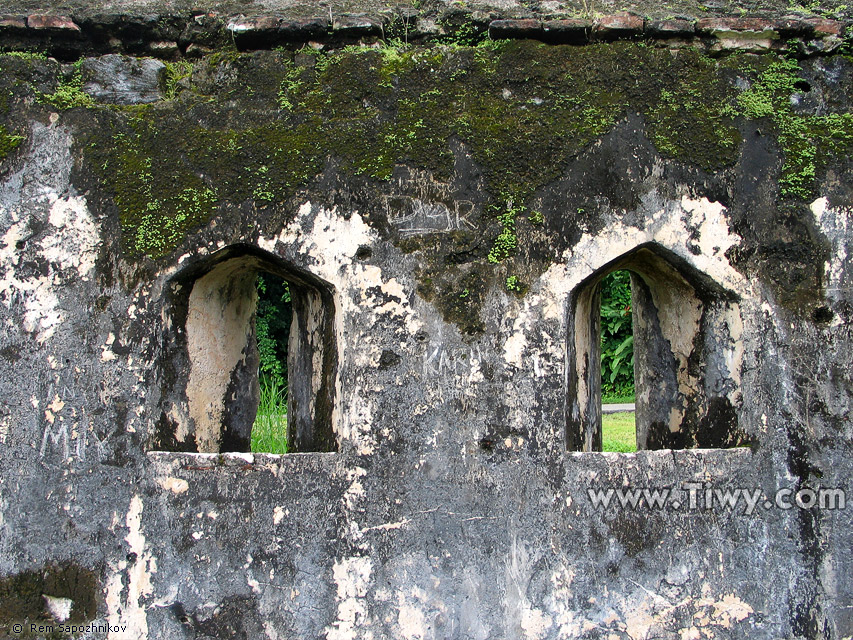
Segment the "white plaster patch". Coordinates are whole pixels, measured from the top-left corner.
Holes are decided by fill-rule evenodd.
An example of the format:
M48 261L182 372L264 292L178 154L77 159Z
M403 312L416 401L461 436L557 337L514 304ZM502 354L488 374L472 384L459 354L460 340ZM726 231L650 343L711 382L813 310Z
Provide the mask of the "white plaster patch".
M737 622L741 622L754 612L753 608L745 602L733 594L727 594L720 600L710 604L713 608L713 612L711 617L715 625L721 626L727 628L732 628L733 624Z
M612 611L607 625L621 627L627 636L639 640L649 640L654 637L675 633L680 640L692 640L698 638L717 638L719 629L733 629L755 612L753 608L733 593L724 595L718 599L710 596L710 589L706 584L701 598L686 597L673 602L651 588L637 584L637 591L620 600L619 608L627 612L622 619ZM580 627L593 629L597 627L603 620L585 620ZM688 627L680 627L686 617L690 622Z
M53 336L57 328L65 319L57 292L57 287L63 284L67 277L87 281L93 272L100 240L97 227L88 210L84 197L59 198L55 193L49 193L43 198L52 204L47 219L53 230L38 242L39 254L48 266L48 273L37 276L21 277L16 271L21 255L18 245L30 235L25 221L20 221L16 212L0 209L0 218L9 217L12 222L3 235L0 250L0 290L8 308L15 302L23 306L23 329L34 334L41 344ZM74 274L65 273L73 268Z
M399 626L400 636L408 640L423 640L426 636L426 620L423 612L419 609L411 604L405 603L405 596L401 593L399 596L399 609L397 622Z
M146 548L146 540L141 530L141 518L143 510L143 503L139 495L133 495L125 521L129 533L125 538L130 553L135 554L136 560L130 564L123 560L112 566L113 573L108 580L106 600L109 624L118 628L110 632L107 638L119 640L145 640L148 636L148 630L146 608L142 601L153 593L152 574L156 572L156 561ZM121 624L125 626L124 632L120 628ZM126 575L127 583L122 579Z
M48 221L57 231L41 240L42 255L61 269L75 269L80 279L86 281L94 270L97 257L97 250L101 242L97 226L89 212L85 198L78 196L65 199L56 199L50 210Z
M59 623L63 623L69 619L73 605L72 599L55 597L46 594L41 597L43 597L48 610L55 621Z
M365 496L365 491L359 479L366 475L366 469L357 467L347 472L347 476L351 483L344 494L343 499L347 509L351 511L356 507L358 502Z
M533 607L527 595L528 586L533 575L533 567L537 558L531 557L525 544L514 538L511 543L509 556L506 561L505 570L505 586L504 607L506 627L510 631L509 635L518 637L519 630L528 640L543 640L553 625L553 618L541 609Z
M189 487L188 483L186 480L174 477L168 477L164 478L158 478L157 482L162 489L170 491L175 494L181 494L187 491Z
M522 368L522 357L527 344L527 340L524 332L524 328L527 318L520 316L514 321L513 331L504 344L504 360L509 364L518 368Z
M728 222L725 215L725 208L720 202L713 202L703 198L697 201L684 196L681 202L682 208L691 215L693 225L698 223L699 231L699 246L703 254L714 256L723 256L728 249L740 242L739 236L733 235L729 232Z
M273 521L275 526L279 525L283 519L285 515L285 509L280 506L276 506L273 511Z
M371 430L372 424L373 405L367 395L359 394L352 397L349 405L350 409L344 414L340 432L341 436L351 441L355 446L359 455L369 455L373 453L374 449L373 435Z
M372 637L372 633L364 628L369 624L369 610L366 598L372 572L372 560L367 557L352 557L336 561L333 567L333 579L337 587L337 620L325 629L327 640L352 640L361 639L368 640Z
M352 265L355 254L360 246L376 244L378 236L364 221L359 212L352 212L348 219L338 214L337 208L327 209L319 206L312 212L313 207L309 201L299 207L299 216L282 232L282 236L296 236L296 242L302 246L302 251L314 258L316 262L311 268L315 274L334 284L340 285L340 267ZM312 217L312 228L303 236L301 231L304 220Z
M840 297L842 292L849 281L849 276L845 279L845 273L849 266L850 246L853 242L853 227L850 222L853 215L853 208L830 208L827 197L822 197L815 200L810 207L813 215L818 226L831 244L830 258L825 265L824 284L828 297L833 298Z
M724 254L729 248L740 243L740 237L730 231L724 207L719 203L705 199L693 200L685 196L678 202L669 202L646 219L646 226L642 229L626 225L616 218L595 234L585 233L577 243L564 251L564 264L553 264L539 279L542 295L547 299L555 301L565 300L568 294L587 278L603 267L641 245L653 243L668 249L725 287L743 294L749 287L743 276L732 267ZM691 228L698 228L700 233L698 241L702 252L697 256L687 249L686 242L691 236Z
M247 575L247 584L252 590L256 594L260 594L262 590L261 591L261 586L259 582L250 575Z
M523 611L520 623L526 638L533 640L541 640L546 637L548 631L552 625L552 619L539 609L529 608Z
M555 299L536 293L530 293L524 299L513 322L512 331L504 342L503 353L505 362L509 365L519 368L532 365L535 377L541 377L550 372L554 363L563 361L564 343L554 340L554 331L541 331L541 319L563 323L565 303L568 291L563 296ZM534 341L529 341L527 331L532 327L539 327L540 331L536 333ZM531 343L542 345L535 349L531 349Z
M568 566L562 566L550 576L553 588L550 598L550 608L553 613L558 638L562 639L579 637L581 633L581 628L575 608L571 605L574 594L571 587L575 577L575 568Z

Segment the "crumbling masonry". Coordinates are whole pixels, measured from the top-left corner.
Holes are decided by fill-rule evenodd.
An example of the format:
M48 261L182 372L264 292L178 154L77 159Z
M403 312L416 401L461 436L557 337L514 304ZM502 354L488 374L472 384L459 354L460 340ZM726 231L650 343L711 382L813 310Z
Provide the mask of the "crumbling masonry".
M790 5L631 6L631 12L551 3L431 3L393 8L373 0L347 5L246 4L184 11L133 0L106 9L39 6L15 0L0 20L0 299L0 637L51 637L29 624L98 625L83 637L136 638L516 639L599 638L850 638L853 632L853 509L843 502L853 473L851 408L853 61L846 6L827 5L820 16ZM638 453L601 453L598 282L616 268L631 271L636 348ZM292 290L289 425L294 454L250 454L248 442L258 402L255 276L263 271L287 278ZM601 505L591 497L615 490L666 490L666 502ZM744 499L726 506L724 492Z

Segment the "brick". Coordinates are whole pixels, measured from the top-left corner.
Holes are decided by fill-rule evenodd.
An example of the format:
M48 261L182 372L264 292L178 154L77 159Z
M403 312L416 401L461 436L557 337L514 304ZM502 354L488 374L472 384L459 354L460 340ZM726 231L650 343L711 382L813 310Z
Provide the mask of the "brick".
M706 33L712 33L726 31L752 31L756 32L773 30L773 22L763 18L744 17L742 18L708 18L697 20L695 27L697 32Z
M692 21L681 19L673 19L671 20L661 20L649 22L645 27L645 32L652 37L664 38L673 37L689 37L694 35L695 31Z
M843 31L843 24L835 20L816 18L804 20L813 30L816 37L841 36Z
M0 30L21 30L27 28L26 18L23 16L0 16Z
M176 56L179 52L179 47L176 41L156 41L148 43L147 47L148 51L154 56L164 58L170 58Z
M71 32L80 32L80 28L70 17L64 16L47 15L41 14L34 14L27 17L27 21L28 27L32 29L44 30L53 30Z
M542 25L538 20L532 19L507 19L503 20L494 20L489 25L489 35L493 38L536 38L542 35Z
M332 27L333 31L346 35L356 36L375 35L381 35L382 31L380 20L364 16L343 16L335 18Z
M191 43L187 48L185 52L186 57L191 58L199 58L212 53L213 49L210 47L205 46L194 43Z
M284 39L296 41L308 41L319 37L327 33L331 25L328 19L320 18L304 18L306 19L287 20L283 21L279 28L279 32Z
M775 31L788 36L798 36L810 34L813 30L806 20L795 16L788 16L773 21L771 26Z
M255 33L268 33L277 31L281 21L279 18L271 17L253 17L251 18L234 19L228 22L226 29L234 34Z
M644 26L644 19L638 16L626 15L615 15L611 16L604 16L596 20L593 29L596 35L607 37L623 37L642 34Z
M560 20L551 20L542 22L542 40L555 44L582 44L588 41L593 26L591 21L579 19L564 19Z

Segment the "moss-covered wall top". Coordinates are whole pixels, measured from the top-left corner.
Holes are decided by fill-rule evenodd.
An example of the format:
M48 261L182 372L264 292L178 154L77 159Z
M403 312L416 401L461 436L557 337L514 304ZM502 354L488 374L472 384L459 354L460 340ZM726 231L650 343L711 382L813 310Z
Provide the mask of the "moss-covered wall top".
M244 240L276 226L307 196L334 205L342 197L407 252L420 252L419 291L468 333L480 331L477 310L488 287L497 279L509 290L523 295L526 283L585 230L600 223L595 214L603 199L628 211L642 185L624 186L628 178L576 166L572 174L590 177L583 185L565 186L567 170L589 146L613 132L616 124L634 118L658 157L684 180L728 203L735 169L758 136L777 149L782 164L766 167L771 213L785 230L771 232L783 246L796 235L798 246L813 244L798 218L830 166L846 165L853 138L851 61L843 55L808 60L743 54L711 59L691 47L674 51L638 43L609 43L583 47L551 46L529 41L487 42L480 46L352 47L326 54L307 47L296 52L216 53L197 62L167 63L160 72L160 98L147 104L121 106L96 102L84 88L82 63L64 66L32 54L1 55L0 151L5 157L23 140L23 112L59 112L75 130L80 179L120 221L123 250L128 259L163 258L182 245L187 235L224 213L242 216ZM389 201L404 176L423 175L449 201L467 201L471 207L453 234L407 235L389 223ZM819 280L820 246L794 259L804 263L806 290ZM758 253L772 251L773 238L756 237L755 224L741 231ZM557 190L564 200L562 211L542 211ZM768 262L744 250L743 262Z
M851 15L850 4L840 0L718 0L670 0L666 2L653 2L649 0L631 0L625 3L609 0L505 0L405 0L400 2L388 0L338 0L321 4L307 0L196 0L192 2L169 0L124 0L112 3L106 11L103 3L85 0L71 3L66 0L6 0L3 10L9 14L70 12L85 17L99 16L107 12L131 14L172 14L188 11L255 16L276 13L292 18L313 17L324 12L333 19L353 15L377 15L403 11L411 13L462 12L522 17L535 15L576 16L593 16L611 12L633 12L660 18L683 15L698 16L757 14L774 15L792 14L842 17Z

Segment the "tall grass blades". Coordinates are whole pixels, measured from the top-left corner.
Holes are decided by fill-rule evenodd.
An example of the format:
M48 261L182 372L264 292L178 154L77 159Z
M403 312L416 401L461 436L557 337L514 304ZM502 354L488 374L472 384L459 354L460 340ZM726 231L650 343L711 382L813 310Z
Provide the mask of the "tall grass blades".
M258 410L251 434L251 451L255 453L268 453L283 454L288 452L287 431L287 395L285 390L269 377L261 375L260 380L260 400Z

